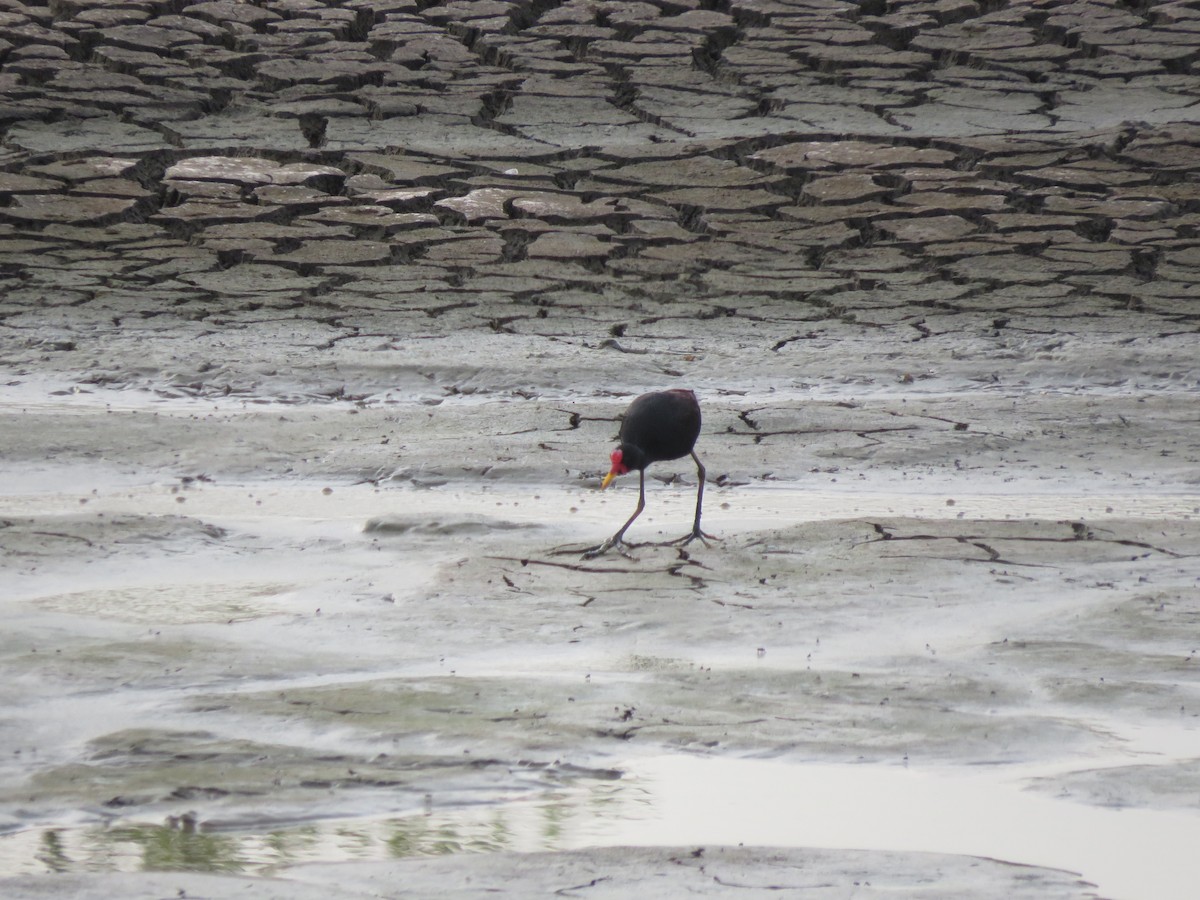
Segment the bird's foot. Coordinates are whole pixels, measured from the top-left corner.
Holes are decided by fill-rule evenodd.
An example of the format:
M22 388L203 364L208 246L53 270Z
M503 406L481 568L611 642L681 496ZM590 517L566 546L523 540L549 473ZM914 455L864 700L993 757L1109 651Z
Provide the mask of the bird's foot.
M615 536L597 546L584 551L581 559L588 560L594 559L606 553L610 550L615 549L624 557L631 560L635 559L628 550L633 546L628 544L619 538Z
M696 527L692 532L677 539L670 541L664 542L664 546L685 546L696 540L701 541L706 547L710 547L709 541L720 541L722 539L706 533Z
M581 547L577 544L573 545L561 545L553 548L547 551L547 555L552 556L576 556L585 552L590 552L588 547Z

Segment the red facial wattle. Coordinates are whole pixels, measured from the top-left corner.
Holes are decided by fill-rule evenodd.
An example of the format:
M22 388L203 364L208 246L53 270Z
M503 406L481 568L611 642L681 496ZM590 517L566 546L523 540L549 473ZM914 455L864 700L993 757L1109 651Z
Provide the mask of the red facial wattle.
M627 473L629 469L623 462L623 452L618 448L611 453L610 458L612 465L610 472L605 476L601 486L604 490L612 481L616 477Z

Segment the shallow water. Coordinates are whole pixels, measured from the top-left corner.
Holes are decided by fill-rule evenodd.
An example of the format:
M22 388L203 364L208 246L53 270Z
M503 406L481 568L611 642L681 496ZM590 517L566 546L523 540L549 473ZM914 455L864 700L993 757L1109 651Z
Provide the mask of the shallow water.
M187 825L116 821L107 825L29 829L0 837L0 870L14 874L83 871L186 870L269 874L299 863L377 860L465 852L564 850L606 846L693 846L732 845L939 852L969 855L1075 872L1111 900L1181 900L1192 897L1200 869L1200 818L1187 811L1089 807L1066 797L1049 797L1023 789L1023 782L1049 771L1038 765L972 768L807 764L762 760L668 755L631 759L620 781L587 779L567 790L448 810L429 809L423 814L324 820L281 827L194 830ZM1171 738L1195 744L1200 728L1181 729Z
M168 764L190 749L189 738L165 745L132 807L100 808L121 787L50 791L32 813L12 801L0 820L0 872L176 870L272 874L300 864L472 852L562 850L614 846L760 845L956 853L1079 872L1105 898L1189 898L1199 872L1200 816L1140 782L1130 808L1106 807L1063 786L1068 775L1131 765L1188 766L1200 753L1195 676L1180 663L1194 643L1186 590L1197 582L1187 522L1200 516L1200 496L1192 489L1119 490L1070 479L961 480L949 471L889 484L879 473L707 488L705 529L725 538L711 550L692 548L711 587L672 586L674 555L605 560L592 571L526 567L526 561L575 563L552 548L599 541L630 513L637 486L599 493L593 487L454 480L432 487L351 483L348 477L191 481L101 462L76 464L8 463L0 515L31 518L60 556L16 556L2 604L14 629L7 657L16 672L5 724L20 731L0 769L15 798L30 774L76 764L119 782L128 772L120 738L99 746L119 758L108 770L95 742L126 730L201 731L196 750L225 753L234 741L260 737L305 753L297 778L328 776L313 760L333 757L351 767L381 751L453 757L469 746L511 765L564 759L582 768L553 786L502 774L492 782L433 786L426 811L387 786L320 796L305 819L306 794L275 795L265 775L254 799L174 800L175 787L226 785L223 764L177 777ZM654 482L633 541L675 536L689 524L695 488ZM386 705L409 689L445 692L435 711L467 723L461 733L420 732L397 752L387 741L413 712L425 728L431 703ZM477 697L491 688L545 712L553 738L511 726ZM646 710L638 742L614 738L612 698ZM873 539L872 522L944 540L934 549ZM1014 560L993 565L953 536L980 533ZM53 634L63 663L31 670L25 639L43 651ZM1131 539L1158 540L1158 522L1174 528L1161 553ZM1086 522L1099 538L1072 542L1066 523ZM268 696L287 691L309 706L272 707ZM1011 633L1035 649L998 651ZM589 766L622 770L620 779L591 777ZM1154 603L1175 611L1171 621L1153 619ZM719 675L715 700L699 672ZM845 730L844 713L863 717L858 731ZM127 517L128 532L107 532L116 518ZM738 732L742 717L767 723ZM991 720L1004 737L987 740Z
M1182 898L1194 896L1200 863L1194 851L1200 838L1200 818L1186 812L1096 808L1020 790L1020 779L1034 775L1037 767L931 771L907 767L799 765L762 761L692 759L675 757L646 761L639 770L650 816L609 826L608 843L729 844L950 852L1073 871L1097 885L1100 895L1113 898Z

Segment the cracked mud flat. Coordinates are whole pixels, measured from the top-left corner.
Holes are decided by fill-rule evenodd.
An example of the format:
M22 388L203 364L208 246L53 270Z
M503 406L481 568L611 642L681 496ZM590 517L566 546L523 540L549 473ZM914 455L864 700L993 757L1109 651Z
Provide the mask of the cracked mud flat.
M1200 827L1198 378L1197 14L1181 3L217 3L7 4L0 19L0 615L0 868L5 896L387 896L760 894L764 896L1191 897ZM705 406L706 526L721 542L582 561L572 552L608 536L633 509L631 485L596 492L622 409L642 389L692 386ZM694 472L656 465L634 542L673 539L690 524Z
M813 399L780 385L765 403L752 370L705 396L706 528L723 538L710 548L651 547L587 562L568 552L610 532L630 511L633 485L595 490L623 397L513 397L503 383L526 363L521 340L491 334L474 393L301 402L162 399L138 390L89 390L4 406L7 482L4 517L5 602L4 857L15 896L233 892L250 883L283 896L366 896L386 885L471 897L476 883L533 893L584 884L595 895L781 887L845 894L857 882L919 895L1064 897L1186 895L1196 818L1196 633L1200 502L1187 470L1200 448L1172 392L1079 387L1033 395L989 387L923 394L917 385L855 385L856 400ZM631 533L635 542L673 537L688 527L695 486L685 466L677 484L652 478L648 510ZM836 357L813 357L833 379Z

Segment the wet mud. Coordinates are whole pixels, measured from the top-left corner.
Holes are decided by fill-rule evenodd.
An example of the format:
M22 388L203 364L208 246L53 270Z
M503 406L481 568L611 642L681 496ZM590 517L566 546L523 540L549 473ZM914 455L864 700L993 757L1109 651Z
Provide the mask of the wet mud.
M157 3L10 3L0 20L0 666L0 881L6 896L327 896L537 894L1049 897L1190 897L1197 815L1200 494L1197 374L1196 16L1183 4L397 3ZM652 466L630 556L580 557L624 522L637 500L629 478L599 492L622 410L642 390L692 387L702 401L707 545L663 546L689 529L696 486L692 464Z

